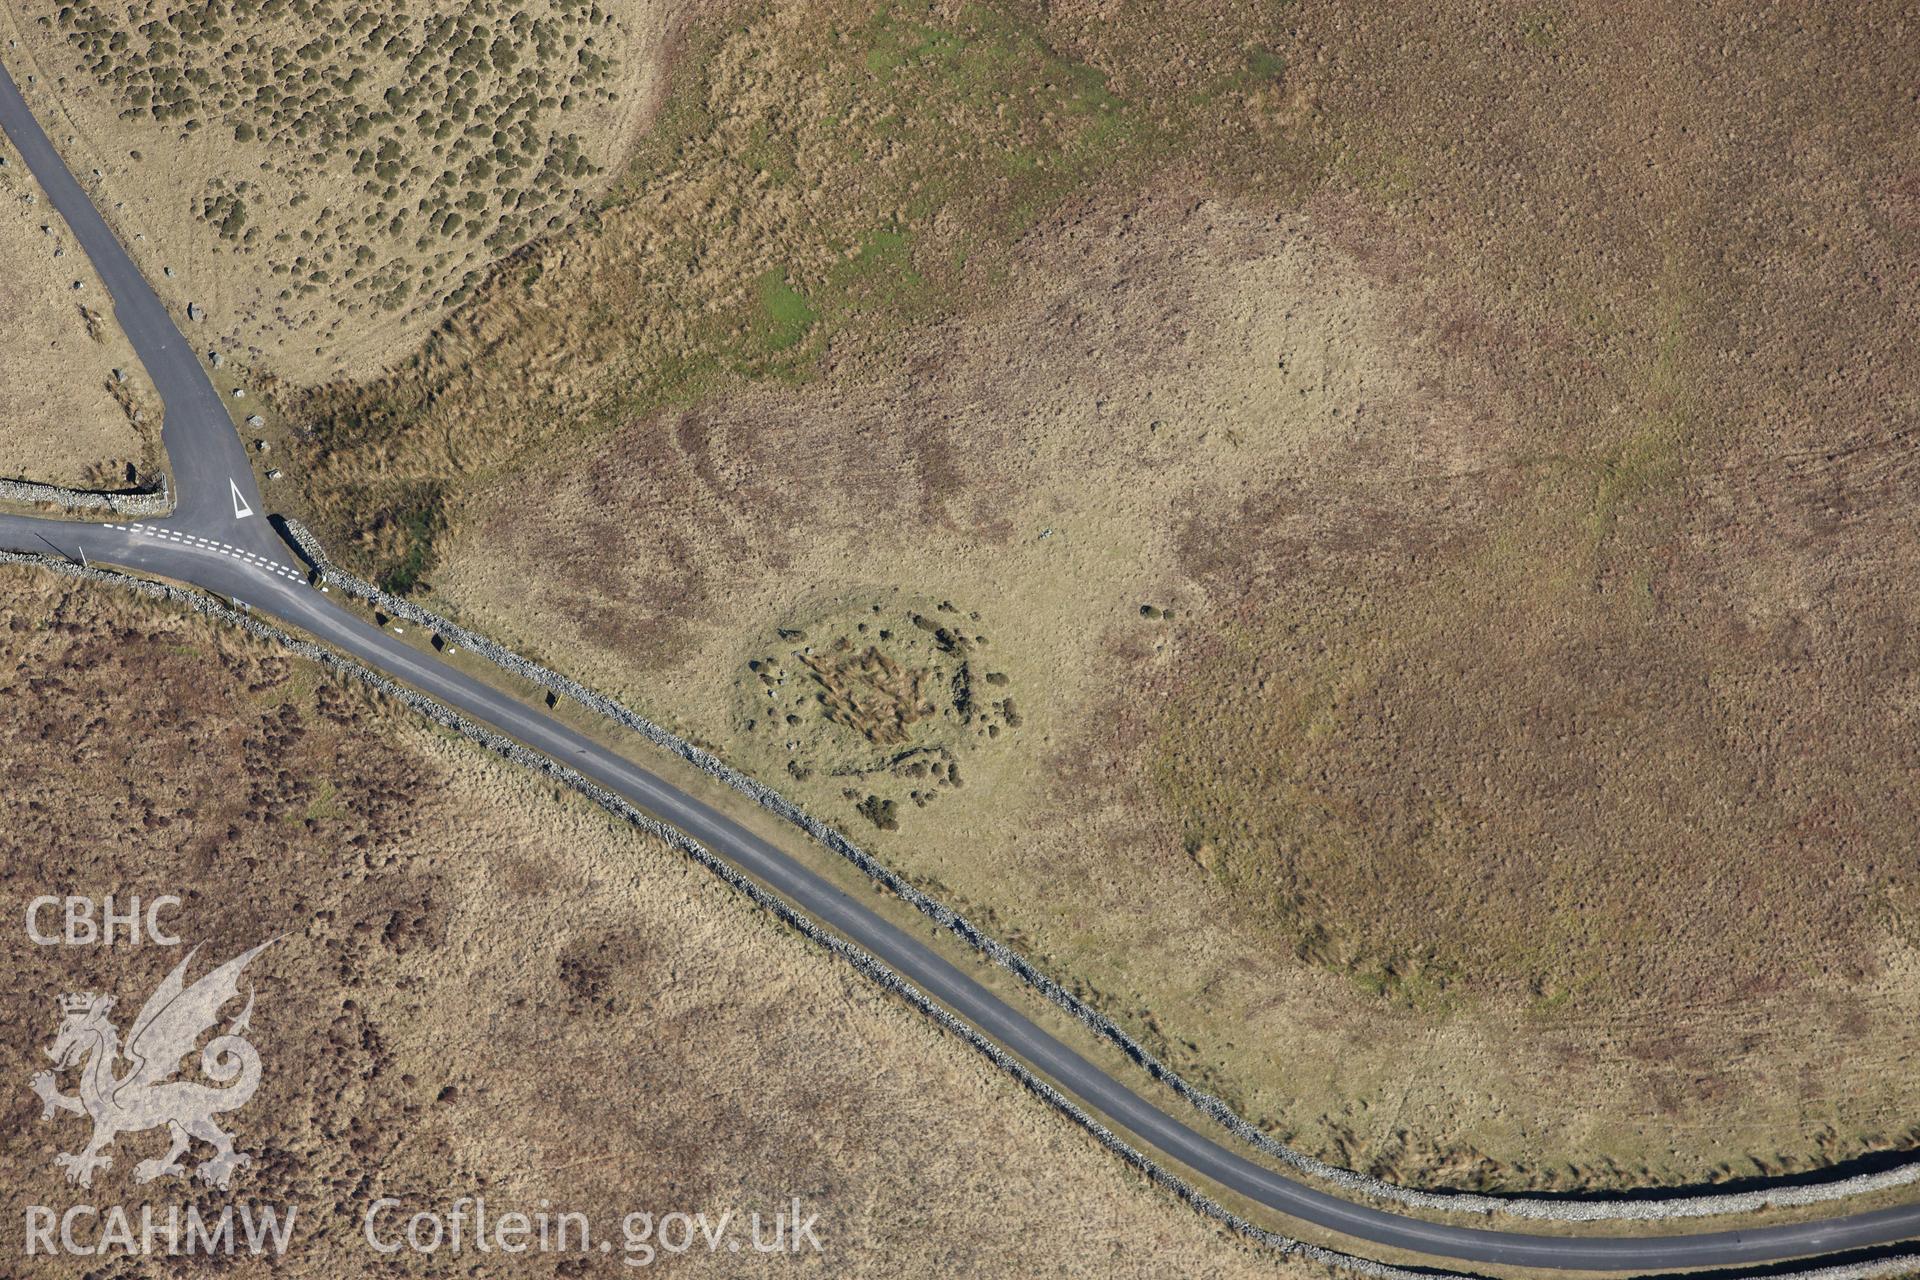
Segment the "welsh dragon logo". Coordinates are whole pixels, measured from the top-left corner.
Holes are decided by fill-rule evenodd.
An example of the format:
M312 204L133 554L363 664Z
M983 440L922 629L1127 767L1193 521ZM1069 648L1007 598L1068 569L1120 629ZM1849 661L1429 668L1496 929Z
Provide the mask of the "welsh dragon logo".
M42 1101L42 1120L62 1111L89 1116L95 1127L83 1151L55 1155L54 1164L65 1169L68 1182L90 1187L95 1170L111 1167L112 1157L104 1152L119 1134L166 1126L173 1144L163 1158L142 1160L133 1170L136 1182L186 1175L181 1159L195 1137L215 1148L213 1156L195 1166L194 1175L217 1188L227 1189L234 1171L252 1159L234 1150L232 1138L213 1122L215 1116L242 1108L256 1092L262 1071L258 1052L243 1036L250 1023L254 993L224 1032L208 1042L199 1059L202 1072L222 1087L172 1079L203 1034L215 1026L222 1006L239 995L238 980L245 966L276 939L270 939L186 985L185 973L200 948L192 948L145 1003L130 1027L124 1046L109 1016L115 998L88 992L62 996L63 1017L57 1037L47 1051L59 1072L79 1064L81 1075L77 1096L58 1093L54 1070L35 1074L30 1085Z

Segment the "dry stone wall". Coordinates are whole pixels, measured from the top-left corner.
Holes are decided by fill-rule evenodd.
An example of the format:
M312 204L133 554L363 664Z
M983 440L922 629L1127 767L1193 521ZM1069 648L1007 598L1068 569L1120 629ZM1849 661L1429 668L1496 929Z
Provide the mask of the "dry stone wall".
M166 516L173 507L170 491L164 486L158 491L145 493L128 493L71 489L66 487L14 479L0 479L0 501L32 505L48 504L72 512L107 512L133 518Z

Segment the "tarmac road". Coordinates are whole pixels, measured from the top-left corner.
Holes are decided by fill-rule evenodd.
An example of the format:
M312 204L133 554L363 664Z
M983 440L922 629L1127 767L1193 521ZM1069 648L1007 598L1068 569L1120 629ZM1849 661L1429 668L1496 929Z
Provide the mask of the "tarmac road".
M52 198L114 297L118 315L168 408L163 438L174 466L179 505L170 519L122 526L0 515L0 546L116 565L202 587L285 622L599 782L692 838L858 945L1039 1070L1066 1092L1166 1156L1262 1205L1354 1238L1433 1257L1545 1269L1640 1272L1748 1265L1884 1245L1920 1236L1920 1202L1818 1221L1714 1231L1624 1236L1552 1236L1430 1222L1338 1196L1257 1165L1156 1106L1040 1028L927 946L761 838L635 763L516 698L434 659L348 612L309 585L298 561L269 526L233 423L190 346L42 134L4 68L0 68L0 124ZM236 516L235 496L255 514Z
M264 519L236 516L235 491L255 514L263 510L247 455L234 423L193 348L50 143L5 68L0 65L0 125L91 262L112 297L115 314L165 406L162 441L174 473L176 506L167 523L218 536L292 568L299 563Z

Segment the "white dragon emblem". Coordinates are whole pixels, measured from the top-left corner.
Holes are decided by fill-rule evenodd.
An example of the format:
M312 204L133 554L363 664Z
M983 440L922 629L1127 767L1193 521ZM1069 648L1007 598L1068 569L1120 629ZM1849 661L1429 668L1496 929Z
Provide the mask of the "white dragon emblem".
M87 992L62 996L63 1017L57 1037L47 1051L58 1072L82 1064L77 1096L58 1093L54 1071L35 1074L30 1085L41 1100L43 1121L61 1110L90 1117L95 1128L83 1151L55 1155L54 1164L65 1169L68 1182L90 1187L95 1170L112 1166L112 1156L103 1153L117 1135L166 1125L173 1143L164 1158L142 1160L133 1171L136 1182L186 1175L180 1160L194 1137L213 1146L216 1154L196 1166L195 1175L215 1187L228 1188L234 1170L251 1162L248 1155L234 1152L232 1138L215 1124L212 1117L245 1106L257 1089L261 1073L260 1055L243 1036L254 1006L251 988L244 1010L201 1051L201 1070L221 1087L171 1079L202 1035L216 1024L221 1007L238 995L238 978L245 966L276 939L268 940L185 986L184 974L200 948L193 947L146 1002L130 1028L124 1048L109 1017L115 998ZM123 1075L115 1072L123 1056L129 1065Z

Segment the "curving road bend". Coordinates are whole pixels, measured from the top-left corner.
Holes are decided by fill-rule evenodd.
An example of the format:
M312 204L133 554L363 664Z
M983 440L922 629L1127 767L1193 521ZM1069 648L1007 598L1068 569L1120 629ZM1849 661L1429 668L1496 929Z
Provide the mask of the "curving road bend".
M1657 1272L1766 1263L1880 1246L1920 1237L1920 1202L1817 1221L1713 1231L1631 1236L1552 1236L1431 1222L1347 1200L1254 1163L1159 1108L1059 1041L926 945L752 832L639 765L512 696L421 652L344 610L310 586L299 562L271 528L232 420L191 347L44 135L4 67L0 67L0 124L88 254L113 297L117 315L167 406L163 440L174 467L178 506L169 519L122 526L0 515L0 548L83 558L193 584L281 620L580 772L703 844L816 920L836 930L1047 1076L1061 1089L1166 1156L1258 1204L1350 1237L1433 1257L1552 1270Z

